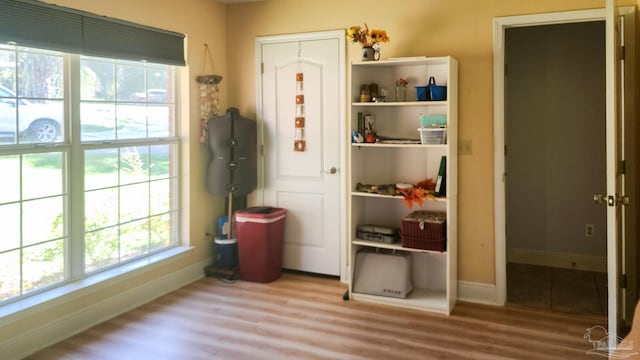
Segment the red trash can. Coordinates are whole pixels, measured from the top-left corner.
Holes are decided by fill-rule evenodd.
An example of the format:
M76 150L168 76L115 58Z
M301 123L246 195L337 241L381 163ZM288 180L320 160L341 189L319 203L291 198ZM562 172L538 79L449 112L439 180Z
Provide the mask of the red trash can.
M239 278L243 280L266 283L274 281L281 276L282 268L284 229L286 210L281 208L267 207L253 207L235 212L235 220L239 267Z

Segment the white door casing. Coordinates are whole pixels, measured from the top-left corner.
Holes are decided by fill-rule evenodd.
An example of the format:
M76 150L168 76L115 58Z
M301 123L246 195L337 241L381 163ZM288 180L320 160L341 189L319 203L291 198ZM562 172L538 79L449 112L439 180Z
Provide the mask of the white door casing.
M495 213L494 223L495 239L495 255L496 285L495 304L504 305L506 301L506 230L505 167L505 118L504 109L505 87L504 73L505 43L505 33L507 28L514 27L544 25L575 22L604 20L605 14L603 9L589 10L505 17L494 18L494 144L494 191Z
M503 305L506 301L506 231L505 179L504 136L505 132L504 111L504 49L506 28L520 26L529 26L588 21L606 21L606 50L607 54L606 75L606 128L607 194L615 196L620 195L619 188L616 184L616 163L619 154L617 150L618 146L616 118L617 114L616 98L615 55L615 36L614 29L616 20L614 0L607 0L607 9L601 9L495 18L494 21L494 180L495 222L494 226L496 246L495 254L496 268L496 294L495 303ZM610 335L617 333L618 315L618 300L619 296L618 281L619 225L618 206L607 207L607 260L608 282L608 330Z
M259 157L258 201L264 205L286 208L283 268L333 275L346 275L345 236L345 171L345 155L341 139L345 137L345 96L344 31L327 32L265 37L257 38L256 45L258 146L262 153ZM303 73L305 118L304 131L305 151L294 151L296 107L296 73ZM333 174L331 168L337 169Z

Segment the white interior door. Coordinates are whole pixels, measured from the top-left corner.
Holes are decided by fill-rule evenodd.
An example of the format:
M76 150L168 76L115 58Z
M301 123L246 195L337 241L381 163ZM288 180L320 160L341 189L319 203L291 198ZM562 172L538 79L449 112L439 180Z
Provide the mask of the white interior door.
M618 162L624 160L621 144L624 129L620 120L620 98L621 94L619 86L620 82L620 50L621 46L618 10L616 0L606 0L606 121L607 193L606 197L607 209L607 256L608 262L607 266L608 276L608 331L610 335L619 333L619 326L622 321L622 312L624 308L624 300L620 286L620 278L621 252L624 233L622 229L623 214L622 207L624 171L619 171Z
M637 237L639 224L632 219L637 219L639 205L637 201L639 188L637 179L638 173L637 135L636 109L637 105L635 99L636 90L637 58L634 51L626 51L621 60L621 72L619 88L621 92L620 101L621 119L624 136L622 140L622 154L625 164L624 180L622 193L627 195L629 200L627 205L623 207L623 235L623 244L621 248L622 254L620 260L622 264L620 268L626 286L622 289L624 302L623 307L620 311L624 319L624 325L628 330L631 326L635 307L638 297L638 244ZM635 49L636 7L623 7L619 9L620 14L621 42L625 49Z
M257 56L260 63L259 102L258 117L263 153L260 179L263 204L285 208L287 212L285 230L283 268L333 275L339 275L341 267L341 223L344 197L343 152L342 147L344 116L344 38L344 32L334 32L261 38L257 42Z

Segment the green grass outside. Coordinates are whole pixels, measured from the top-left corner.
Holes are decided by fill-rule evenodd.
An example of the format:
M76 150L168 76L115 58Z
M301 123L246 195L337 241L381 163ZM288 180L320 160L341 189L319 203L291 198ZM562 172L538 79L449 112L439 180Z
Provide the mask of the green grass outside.
M61 212L56 214L51 208L42 208L41 230L37 234L39 245L24 248L22 272L18 256L20 250L6 251L13 247L6 242L4 247L0 247L0 301L20 295L20 273L22 277L22 292L25 293L63 280L64 268L64 243L67 238L63 231L64 224ZM144 254L158 247L168 245L170 228L169 214L157 214L145 204L130 198L130 203L118 205L127 205L128 212L150 216L147 220L143 219L130 223L120 230L121 238L114 241L112 232L100 232L107 237L99 236L100 231L88 233L86 239L87 270L92 271L109 264ZM117 186L120 177L120 184L169 177L169 146L152 146L151 150L157 150L149 156L143 152L149 147L141 146L142 153L121 149L120 159L117 151L88 151L85 161L85 182L99 184L107 181L116 182L112 186ZM62 195L62 153L24 154L22 166L23 178L23 192L31 188L37 189L39 196L51 196ZM18 191L15 181L19 179L19 155L0 156L0 187L7 181L13 181L5 185ZM85 219L85 226L93 229L108 228L114 225L104 223L108 218L101 212L96 212ZM150 199L156 208L170 210L169 199ZM25 220L39 218L39 214L22 214ZM19 225L15 228L19 234ZM161 192L163 198L166 192Z

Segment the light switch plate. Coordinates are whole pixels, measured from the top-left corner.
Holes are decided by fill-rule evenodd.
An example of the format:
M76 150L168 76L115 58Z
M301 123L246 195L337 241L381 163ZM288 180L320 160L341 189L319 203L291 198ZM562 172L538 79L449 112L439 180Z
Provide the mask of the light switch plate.
M471 155L472 153L472 141L469 139L459 139L458 146L458 155Z

